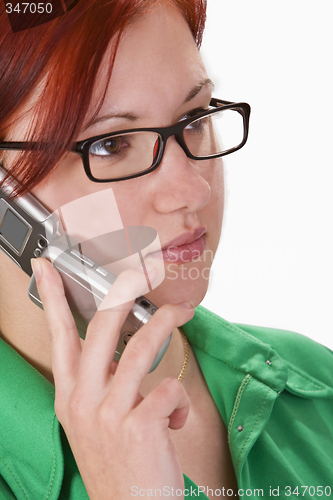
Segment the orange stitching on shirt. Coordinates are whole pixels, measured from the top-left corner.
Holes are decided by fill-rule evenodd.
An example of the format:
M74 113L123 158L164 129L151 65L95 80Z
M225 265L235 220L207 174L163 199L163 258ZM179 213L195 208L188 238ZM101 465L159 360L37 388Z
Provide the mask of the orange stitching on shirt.
M229 423L228 430L228 440L230 444L230 435L231 431L238 409L240 403L241 397L245 388L252 377L250 374L247 374L245 378L243 380L241 384L237 393L233 410Z
M237 468L239 467L240 461L241 460L243 451L252 434L254 430L257 425L263 411L268 395L271 391L273 389L269 389L266 395L262 406L261 411L250 433L247 439L244 444L242 449L240 452L239 459L237 463Z
M16 482L20 488L22 492L26 499L27 498L28 498L25 493L21 484L18 479L14 473L10 468L2 457L0 457L0 461L1 460L12 475L14 478Z

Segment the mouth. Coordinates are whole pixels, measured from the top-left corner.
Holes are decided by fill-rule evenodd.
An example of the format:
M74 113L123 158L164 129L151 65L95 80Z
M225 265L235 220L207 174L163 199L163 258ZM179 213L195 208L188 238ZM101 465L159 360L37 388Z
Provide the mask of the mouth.
M206 227L199 227L192 232L183 233L166 244L162 249L163 261L171 263L184 263L189 262L200 257L206 248ZM160 256L160 252L155 252L149 255L153 256L159 254Z

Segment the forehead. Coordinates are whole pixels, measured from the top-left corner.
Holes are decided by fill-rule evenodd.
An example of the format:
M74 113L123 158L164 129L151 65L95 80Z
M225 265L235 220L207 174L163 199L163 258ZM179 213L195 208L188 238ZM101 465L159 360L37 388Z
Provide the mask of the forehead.
M184 101L190 89L207 77L206 72L191 32L186 21L178 9L173 5L162 2L154 7L140 19L126 29L120 42L117 52L110 82L108 86L101 113L120 110L130 112L135 106L135 112L139 115L157 107L162 111L175 106L180 106ZM96 94L104 91L103 80L107 72L110 54L106 54L100 69L100 77L97 81Z

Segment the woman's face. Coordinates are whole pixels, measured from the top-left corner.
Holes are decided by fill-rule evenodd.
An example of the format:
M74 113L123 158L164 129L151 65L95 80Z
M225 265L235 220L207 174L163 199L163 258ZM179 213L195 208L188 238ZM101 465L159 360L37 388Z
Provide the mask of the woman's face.
M172 136L168 141L161 165L154 171L141 177L119 182L100 184L92 182L86 177L80 157L72 153L62 160L49 177L32 191L51 210L92 193L112 188L123 225L128 226L150 226L157 230L162 248L180 236L180 240L171 244L180 246L183 236L189 240L197 239L204 232L199 242L192 244L192 253L185 252L181 254L184 258L191 256L191 260L187 262L179 260L179 252L189 247L180 247L172 253L164 252L165 280L146 296L159 307L163 304L191 300L197 305L204 297L208 284L209 270L219 242L223 211L223 173L221 160L195 161L189 159ZM127 29L118 49L112 75L103 104L94 123L81 133L77 140L128 128L169 126L196 108L208 108L211 97L212 87L187 24L178 10L171 5L160 5ZM103 82L107 67L107 59L101 68L91 107L91 115L104 89ZM110 214L106 213L101 202L100 218L106 222Z

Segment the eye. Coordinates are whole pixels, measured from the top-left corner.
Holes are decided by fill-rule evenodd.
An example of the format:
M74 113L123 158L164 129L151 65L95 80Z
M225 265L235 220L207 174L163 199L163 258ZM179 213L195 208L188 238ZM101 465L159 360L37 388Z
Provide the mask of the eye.
M190 111L184 115L178 120L181 121L182 121L186 119L194 117L197 115L206 111L208 111L209 108L199 107L201 108L196 108Z
M211 123L211 117L209 116L204 116L196 120L187 125L184 130L184 133L203 133Z
M108 153L115 153L119 151L120 147L120 139L118 138L115 138L111 139L105 140L103 146Z
M119 154L124 148L128 147L128 143L126 140L125 136L121 136L117 137L113 137L104 139L97 142L93 144L90 148L90 154L98 156L102 156L115 155Z

